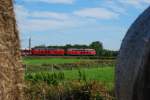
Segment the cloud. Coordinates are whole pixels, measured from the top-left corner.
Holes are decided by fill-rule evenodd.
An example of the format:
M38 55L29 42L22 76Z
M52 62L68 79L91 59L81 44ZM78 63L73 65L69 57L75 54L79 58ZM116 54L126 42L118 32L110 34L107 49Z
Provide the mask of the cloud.
M104 8L85 8L78 11L75 11L74 14L82 17L86 17L100 19L111 19L118 18L119 14Z
M117 3L119 2L109 1L105 2L101 7L87 8L85 8L74 11L67 13L61 12L43 11L34 10L34 11L31 10L26 8L22 5L16 4L15 7L15 11L17 16L19 27L21 31L37 32L40 31L62 31L72 29L70 28L84 27L85 25L90 23L95 24L100 20L110 20L117 19L122 15L128 14L127 11L129 10L118 4L120 3L124 3L124 5L136 5L140 4L139 2L146 3L146 4L150 2L149 0L139 0L138 3L137 4L137 0L132 0L134 1L127 0L125 1L117 0L121 2ZM52 2L52 0L49 0L49 2ZM35 0L38 1L40 0ZM110 6L105 6L108 5Z
M85 25L90 23L91 24L96 23L96 20L106 19L113 19L118 18L119 14L112 11L106 10L108 9L100 8L91 8L81 9L81 10L68 13L57 12L45 11L31 11L23 6L21 5L15 5L15 10L17 17L17 21L19 25L19 29L22 31L32 32L51 31L61 31L68 30L74 28L80 27L84 27ZM85 18L86 17L88 18Z
M65 13L60 13L52 12L44 11L40 12L37 11L33 12L31 15L30 13L30 17L37 18L41 19L39 18L44 19L53 19L64 20L69 19L70 16Z
M149 6L150 2L150 0L115 0L117 1L113 0L107 0L103 2L104 3L99 4L99 6L107 9L116 13L119 13L121 15L128 15L128 11L131 9L140 10L141 12ZM108 5L110 6L107 6Z
M127 14L127 10L123 7L121 6L116 2L110 0L106 0L106 1L100 4L100 6L108 9L111 11L121 14L126 15ZM107 6L108 5L110 6Z
M150 4L150 0L140 0L146 3Z
M17 17L17 19L24 19L28 18L37 19L50 19L61 20L65 20L70 18L70 16L69 15L65 13L62 13L58 12L60 13L56 12L44 11L30 11L23 6L19 5L15 5L15 10Z
M57 32L59 31L71 29L71 28L83 26L90 22L91 24L94 20L89 19L85 19L77 18L79 17L72 15L74 14L56 12L40 11L31 11L31 12L23 6L19 5L15 5L15 10L20 31L23 32L25 31L28 32L51 31L57 31Z
M117 0L120 2L125 4L136 5L140 5L140 2L142 1L136 0Z
M40 2L47 3L60 4L73 4L74 2L74 0L25 0L23 1L30 2Z
M146 3L147 5L150 4L150 0L119 0L117 1L123 5L130 6L140 9L138 8L142 9L141 8L143 9L143 6L144 8Z

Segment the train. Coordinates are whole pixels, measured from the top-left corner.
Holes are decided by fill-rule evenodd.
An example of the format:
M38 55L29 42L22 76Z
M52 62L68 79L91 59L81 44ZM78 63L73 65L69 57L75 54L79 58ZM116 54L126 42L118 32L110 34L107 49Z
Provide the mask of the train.
M94 49L82 49L72 48L66 49L52 48L34 48L30 49L31 50L27 49L21 50L21 55L24 56L92 56L96 55L96 50Z

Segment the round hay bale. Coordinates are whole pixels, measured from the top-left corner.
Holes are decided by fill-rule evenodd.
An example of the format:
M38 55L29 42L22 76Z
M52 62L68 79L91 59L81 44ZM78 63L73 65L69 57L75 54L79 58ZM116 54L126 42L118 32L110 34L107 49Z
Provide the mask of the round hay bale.
M150 100L150 57L150 8L146 9L133 24L128 31L124 39L123 40L118 58L118 60L116 70L116 92L117 100Z
M13 0L0 0L0 100L24 100L23 93L22 82L23 84L23 68L21 62L20 49L20 45L18 32L16 26L16 22L13 6Z

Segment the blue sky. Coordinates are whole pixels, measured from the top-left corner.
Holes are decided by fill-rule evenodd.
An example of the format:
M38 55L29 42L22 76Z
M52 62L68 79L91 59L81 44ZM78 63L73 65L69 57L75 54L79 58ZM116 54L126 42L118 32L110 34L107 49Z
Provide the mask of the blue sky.
M55 45L76 44L89 44L93 41L101 41L103 44L104 48L114 50L118 50L120 47L121 42L126 32L130 26L138 16L141 13L149 6L150 2L150 0L15 0L15 10L17 18L17 21L20 33L21 41L22 48L27 48L28 46L28 38L31 37L32 39L32 46L45 44L46 45Z

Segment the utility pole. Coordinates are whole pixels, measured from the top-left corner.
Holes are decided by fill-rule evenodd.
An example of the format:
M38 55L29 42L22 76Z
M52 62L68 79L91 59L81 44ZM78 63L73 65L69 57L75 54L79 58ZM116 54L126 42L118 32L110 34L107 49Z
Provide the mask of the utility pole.
M31 53L31 36L29 39L29 56Z
M31 50L31 36L29 39L29 50Z

